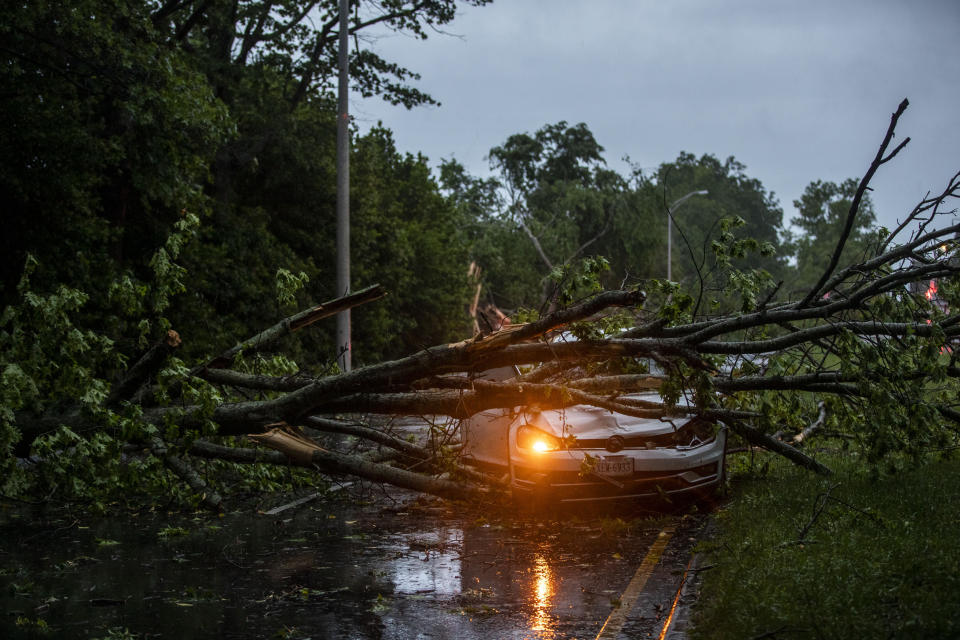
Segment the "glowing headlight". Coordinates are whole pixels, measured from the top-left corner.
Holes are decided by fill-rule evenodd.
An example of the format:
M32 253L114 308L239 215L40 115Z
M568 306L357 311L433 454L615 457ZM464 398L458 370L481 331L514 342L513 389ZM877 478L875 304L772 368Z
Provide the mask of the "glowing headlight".
M533 426L525 424L520 426L517 432L517 444L520 448L534 451L539 453L557 450L561 448L561 443L560 439Z

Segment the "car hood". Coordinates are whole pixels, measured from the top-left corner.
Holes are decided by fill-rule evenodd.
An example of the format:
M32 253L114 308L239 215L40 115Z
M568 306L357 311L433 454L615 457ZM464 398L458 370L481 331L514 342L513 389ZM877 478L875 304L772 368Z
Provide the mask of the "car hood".
M527 419L541 428L547 428L559 437L570 435L583 439L606 438L612 435L638 435L655 436L672 432L689 421L690 416L675 416L668 418L641 418L630 416L591 406L577 405L561 410L552 410L537 412L527 412Z

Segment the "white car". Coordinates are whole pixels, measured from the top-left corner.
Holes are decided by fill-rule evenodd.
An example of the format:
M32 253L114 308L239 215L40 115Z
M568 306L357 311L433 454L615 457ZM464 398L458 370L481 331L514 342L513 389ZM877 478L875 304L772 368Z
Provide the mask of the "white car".
M464 461L481 470L502 476L508 474L514 497L520 503L540 502L565 503L686 495L693 497L710 493L719 487L724 477L724 457L727 431L725 426L691 415L656 418L638 418L595 407L579 405L564 409L540 411L526 407L481 411L462 423ZM485 379L502 380L513 377L515 372L505 368L484 373ZM657 393L631 395L632 398L661 402Z

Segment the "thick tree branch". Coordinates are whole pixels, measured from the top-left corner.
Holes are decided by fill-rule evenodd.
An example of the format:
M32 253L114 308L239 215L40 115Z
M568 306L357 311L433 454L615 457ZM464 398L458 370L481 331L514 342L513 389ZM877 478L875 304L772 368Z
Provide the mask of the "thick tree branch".
M337 298L290 316L269 328L227 350L206 364L207 368L224 368L230 366L237 355L242 351L249 353L265 349L283 337L310 325L321 319L332 316L346 310L379 299L387 294L380 285L374 285L351 294Z
M112 389L105 403L106 406L113 406L123 400L130 399L143 384L161 368L168 358L181 344L181 340L176 331L169 330L164 339L157 342L132 366L128 369L124 376Z
M732 421L729 424L730 428L751 443L783 456L802 467L812 470L819 474L827 476L832 474L831 470L799 450L777 439L742 421Z
M578 389L585 391L613 393L658 390L666 377L649 374L628 374L626 375L600 376L579 379L571 381L569 386Z
M176 25L176 29L173 38L175 41L182 42L188 37L193 28L197 26L205 16L206 12L212 3L212 0L204 0L193 12L189 17L178 25Z
M302 421L304 425L320 431L351 435L389 447L415 459L422 460L430 460L433 456L430 452L414 444L383 432L361 424L317 416L309 416Z
M158 8L151 16L151 20L156 28L160 28L164 21L170 16L191 3L195 0L168 0L161 4Z
M891 159L909 142L910 138L907 138L887 156L883 156L893 136L898 120L909 104L908 100L904 99L892 115L888 129L873 161L864 176L861 180L851 204L844 227L834 252L824 272L816 284L810 290L800 303L799 307L806 307L819 296L825 283L829 280L839 262L842 253L853 227L855 218L859 210L861 200L873 176L879 167Z
M197 440L191 446L189 450L190 455L205 458L248 464L266 463L270 464L287 465L291 464L290 459L279 451L256 448L244 448L221 445L202 440Z
M199 377L211 383L239 388L263 391L290 392L300 389L312 383L315 379L294 376L290 377L276 377L243 373L228 369L205 369L197 373Z
M164 462L167 467L188 484L193 491L199 495L203 504L208 508L215 511L219 511L221 507L222 497L216 492L210 489L206 483L191 465L177 455L170 451L165 443L156 436L147 441L151 451Z
M792 439L793 445L800 445L808 438L823 427L826 421L827 414L825 402L818 402L818 416L816 420L806 427Z
M697 345L697 350L702 353L723 354L757 354L774 352L815 340L839 334L845 331L864 336L903 336L911 334L922 336L930 336L938 329L944 329L923 322L911 323L853 322L836 322L838 323L821 325L776 338L764 340L727 342L709 341ZM960 335L960 328L950 327L943 331L947 338Z
M553 263L545 253L539 240L532 232L526 223L525 223L522 218L518 220L519 227L523 230L530 240L541 259L547 267L548 271L552 271L554 267Z
M450 499L484 499L490 496L489 489L443 478L437 478L377 463L358 457L327 451L280 428L275 428L264 434L252 434L250 438L265 446L275 449L289 456L291 464L311 468L317 468L326 473L341 473L359 477L376 482L382 482L409 489Z

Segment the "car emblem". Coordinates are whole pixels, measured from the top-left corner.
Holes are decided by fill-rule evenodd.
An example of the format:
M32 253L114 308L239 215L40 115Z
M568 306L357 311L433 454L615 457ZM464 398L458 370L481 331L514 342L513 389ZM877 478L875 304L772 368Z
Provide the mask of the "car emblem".
M614 453L619 452L625 448L625 441L623 437L618 435L609 437L606 443L605 447L609 452Z

